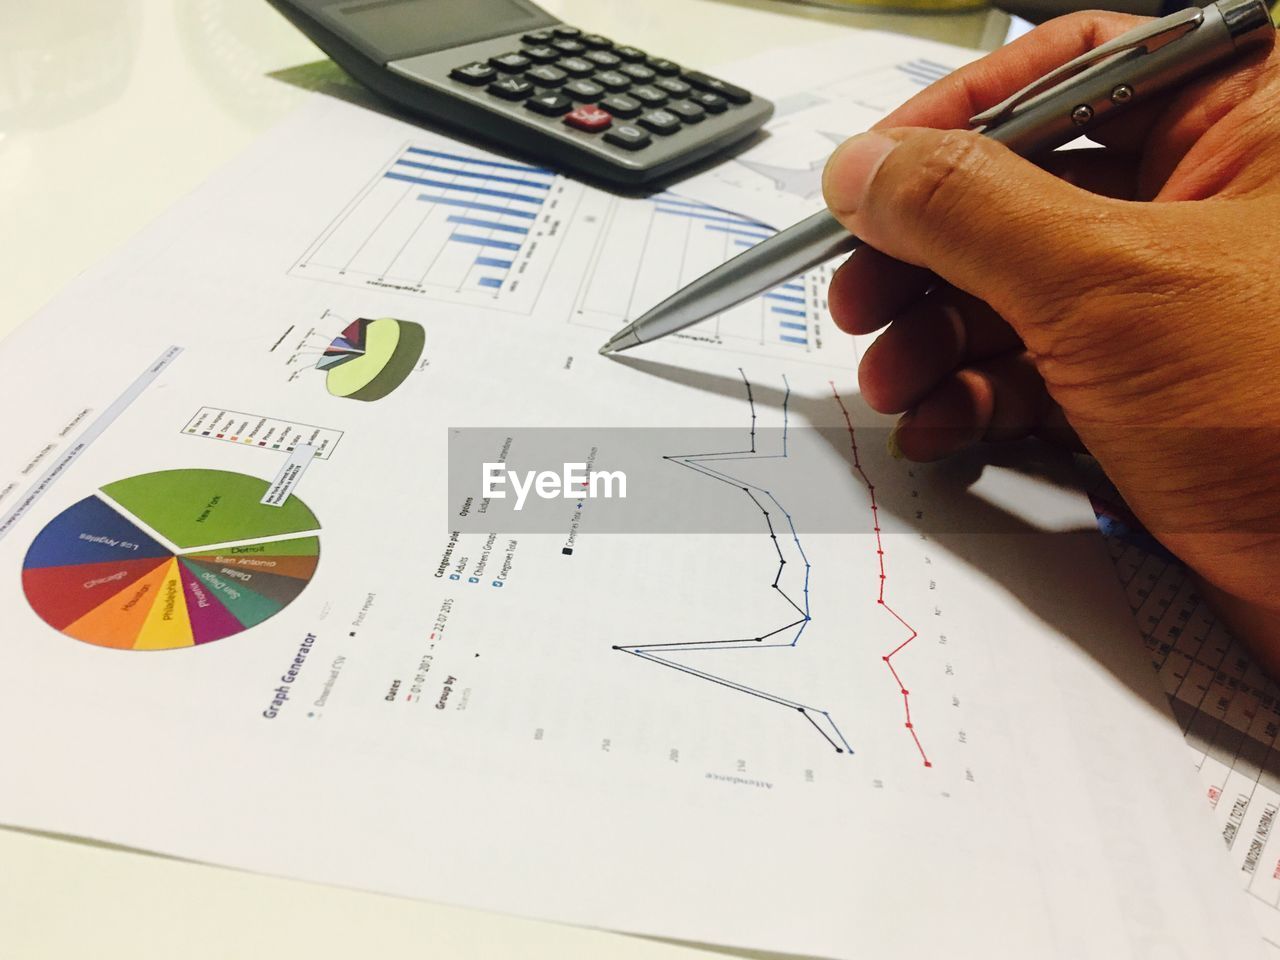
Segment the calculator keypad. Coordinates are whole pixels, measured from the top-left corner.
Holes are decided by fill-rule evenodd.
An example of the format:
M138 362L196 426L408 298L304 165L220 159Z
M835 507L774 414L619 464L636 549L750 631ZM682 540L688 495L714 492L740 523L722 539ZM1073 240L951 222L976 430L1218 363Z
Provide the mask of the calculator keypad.
M749 91L698 71L685 70L679 64L628 45L619 45L607 37L562 24L524 34L520 39L522 46L480 61L459 65L448 72L451 79L470 87L481 87L496 99L522 105L530 113L553 119L578 131L601 135L604 142L623 151L634 152L652 146L654 134L663 139L753 100Z

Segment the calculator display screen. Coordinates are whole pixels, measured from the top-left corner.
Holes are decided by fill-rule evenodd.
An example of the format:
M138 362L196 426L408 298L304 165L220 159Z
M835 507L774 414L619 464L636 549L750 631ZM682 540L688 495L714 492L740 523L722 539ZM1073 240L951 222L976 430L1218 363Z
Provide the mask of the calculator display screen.
M324 14L338 31L353 39L358 37L362 48L374 51L387 60L434 51L537 27L553 21L543 10L520 0L347 0L325 5Z

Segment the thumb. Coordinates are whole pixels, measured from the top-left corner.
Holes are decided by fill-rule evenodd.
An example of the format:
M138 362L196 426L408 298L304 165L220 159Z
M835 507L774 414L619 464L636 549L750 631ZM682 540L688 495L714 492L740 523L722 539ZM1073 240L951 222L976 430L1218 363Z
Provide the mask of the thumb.
M1035 166L997 142L970 131L904 128L866 133L846 141L832 154L823 174L823 194L835 218L866 243L891 257L927 268L959 288L992 305L1016 326L1030 302L1041 308L1079 297L1115 276L1116 264L1109 256L1122 246L1120 233L1143 205L1124 203L1084 191Z

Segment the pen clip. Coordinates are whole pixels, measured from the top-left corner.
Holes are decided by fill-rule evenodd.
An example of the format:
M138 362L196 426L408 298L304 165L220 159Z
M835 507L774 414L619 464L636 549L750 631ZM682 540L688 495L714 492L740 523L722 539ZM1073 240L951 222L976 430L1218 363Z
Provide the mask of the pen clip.
M1065 63L1032 82L1003 101L973 116L969 122L971 127L992 127L1008 119L1015 109L1031 99L1066 83L1070 77L1111 57L1141 48L1143 55L1149 54L1197 28L1203 21L1204 14L1202 8L1195 7L1182 10L1125 33Z

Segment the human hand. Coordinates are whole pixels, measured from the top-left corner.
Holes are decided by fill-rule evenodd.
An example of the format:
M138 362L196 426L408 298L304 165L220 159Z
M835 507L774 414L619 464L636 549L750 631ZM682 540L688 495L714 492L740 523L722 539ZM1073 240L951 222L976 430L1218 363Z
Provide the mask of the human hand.
M1266 46L1221 72L1127 113L1089 135L1105 149L1060 152L1039 168L989 139L955 128L1049 69L1135 26L1138 17L1086 12L1062 18L938 82L832 156L824 175L825 200L841 222L868 243L835 273L828 298L834 319L846 332L864 334L888 327L864 354L859 371L863 397L877 411L904 414L894 435L901 453L914 460L938 459L980 441L1033 435L1079 436L1148 528L1208 581L1223 614L1280 669L1280 593L1272 584L1280 556L1280 54Z

